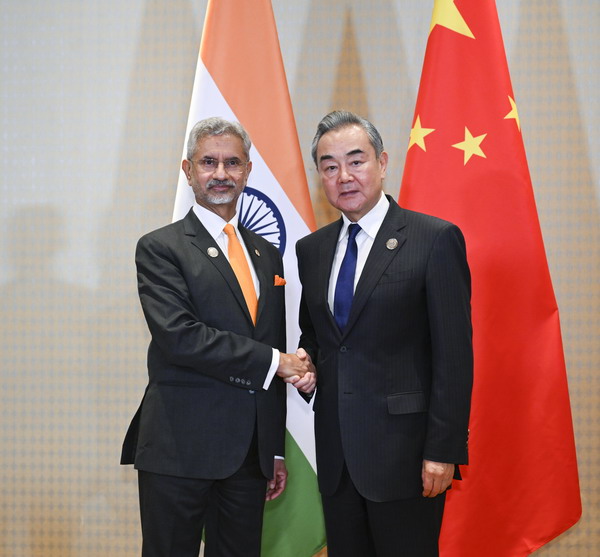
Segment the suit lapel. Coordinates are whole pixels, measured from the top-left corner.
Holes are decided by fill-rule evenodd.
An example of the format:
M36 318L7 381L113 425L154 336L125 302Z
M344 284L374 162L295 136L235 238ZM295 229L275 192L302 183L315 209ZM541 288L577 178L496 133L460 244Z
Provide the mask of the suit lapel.
M338 327L332 312L329 307L328 298L329 285L334 256L343 220L340 218L338 222L333 223L325 236L321 241L319 245L319 251L317 285L321 297L325 307L328 308L327 314L331 327L339 331Z
M185 233L190 239L191 243L203 254L208 261L216 267L223 277L226 283L231 290L248 320L253 323L240 286L228 260L218 245L202 224L191 208L183 222ZM259 279L262 285L262 280L259 274ZM217 255L212 257L211 253ZM246 235L243 240L246 242Z
M401 252L402 245L406 242L406 237L402 230L406 225L402 210L390 197L390 207L378 232L357 285L345 333L351 330L373 290L391 261Z

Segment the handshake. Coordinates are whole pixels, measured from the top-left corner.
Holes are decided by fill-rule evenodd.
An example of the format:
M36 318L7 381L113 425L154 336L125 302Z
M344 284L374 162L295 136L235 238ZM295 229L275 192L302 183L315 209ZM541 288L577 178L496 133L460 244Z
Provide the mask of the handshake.
M310 357L303 348L299 348L295 354L280 353L280 359L276 374L283 378L284 382L292 384L300 391L306 394L310 394L314 391L316 384L316 369Z

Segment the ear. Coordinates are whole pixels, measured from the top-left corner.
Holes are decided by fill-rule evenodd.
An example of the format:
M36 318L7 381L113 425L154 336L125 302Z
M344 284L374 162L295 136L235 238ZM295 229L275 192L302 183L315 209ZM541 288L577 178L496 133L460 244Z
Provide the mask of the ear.
M185 158L182 162L181 167L189 183L191 179L191 170L192 170L190 161L186 159Z
M379 161L381 172L381 179L385 178L387 168L388 160L388 153L384 150L379 157Z
M245 172L246 172L245 178L245 182L246 184L250 173L252 169L252 161L248 161Z

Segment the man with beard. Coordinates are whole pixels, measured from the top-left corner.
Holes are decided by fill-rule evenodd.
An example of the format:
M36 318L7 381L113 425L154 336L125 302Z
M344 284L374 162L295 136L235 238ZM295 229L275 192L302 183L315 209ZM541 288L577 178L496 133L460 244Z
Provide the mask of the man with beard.
M144 557L159 556L198 557L203 527L206 538L205 556L259 556L264 501L277 497L285 488L287 473L283 459L286 409L285 382L292 382L307 391L314 389L314 367L302 349L296 354L285 354L286 338L283 266L279 251L264 239L243 227L238 221L236 203L245 186L252 167L249 157L251 140L240 124L213 117L199 122L191 130L182 169L197 200L184 219L147 234L138 241L136 260L140 300L151 335L148 357L149 383L143 400L126 436L121 463L134 463L138 476Z

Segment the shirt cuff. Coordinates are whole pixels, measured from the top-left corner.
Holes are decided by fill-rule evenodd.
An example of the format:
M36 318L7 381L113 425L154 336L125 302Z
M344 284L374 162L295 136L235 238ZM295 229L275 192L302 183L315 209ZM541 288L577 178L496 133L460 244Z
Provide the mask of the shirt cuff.
M273 349L272 361L265 380L262 388L267 391L270 385L279 365L280 351L274 348Z

